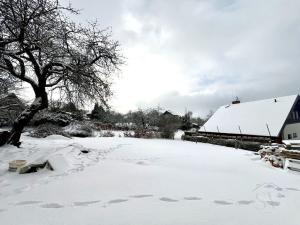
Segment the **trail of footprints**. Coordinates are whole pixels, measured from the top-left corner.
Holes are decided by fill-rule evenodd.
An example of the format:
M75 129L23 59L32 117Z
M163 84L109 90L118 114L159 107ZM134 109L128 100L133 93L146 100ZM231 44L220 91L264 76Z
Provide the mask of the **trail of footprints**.
M67 207L76 207L89 206L95 204L101 203L101 200L96 200L92 201L80 201L74 202L68 205L64 205L57 203L44 203L40 201L24 201L14 204L14 206L22 206L35 205L39 204L39 207L44 208L50 208L55 209ZM126 198L114 199L104 203L101 207L106 207L109 205L123 203L128 201L131 199L133 199L154 198L154 195L148 194L143 194L139 195L133 195L128 197L130 198ZM186 196L188 197L183 197L183 199L175 199L167 197L162 197L158 198L158 200L169 203L173 203L178 202L182 200L189 201L198 201L203 200L203 198L194 196ZM214 200L213 203L221 205L232 205L235 203L221 200ZM235 202L240 205L248 205L256 202L252 200L242 200L240 201ZM5 211L7 209L0 209L0 213ZM269 205L275 206L279 206L274 203L273 203Z
M299 192L300 194L300 189L291 187L282 188L272 183L264 183L262 184L257 184L253 191L256 193L256 200L250 200L228 201L220 199L221 200L215 200L211 201L212 203L223 206L228 206L236 204L242 206L250 205L256 203L261 203L265 206L276 207L281 205L279 200L287 197L281 193L282 191L293 192ZM47 203L41 201L31 200L23 201L13 204L13 206L30 206L37 205L42 208L49 209L56 209L68 207L84 207L96 204L102 204L102 207L105 208L111 205L115 204L119 204L127 202L131 199L136 199L155 198L155 196L151 194L140 194L138 195L132 195L127 198L123 198L113 199L106 202L102 202L101 200L83 201L78 201L65 205L58 203L53 202ZM205 199L197 196L186 196L180 199L176 199L168 197L158 197L158 200L168 203L174 203L182 201L200 201ZM259 194L266 194L270 197L264 199L259 198ZM270 196L275 194L275 198L279 201L274 201ZM4 212L8 209L0 208L0 213Z
M41 201L37 201L31 200L18 202L12 205L15 206L26 206L39 205L39 207L47 209L56 209L68 207L84 207L96 204L102 204L103 209L110 205L119 204L127 202L131 199L155 198L155 196L151 194L141 194L139 195L132 195L127 198L112 199L106 202L101 202L101 200L85 201L77 201L70 204L65 205L58 203L45 203ZM242 206L250 205L261 201L258 199L256 200L243 200L235 201L217 200L213 200L212 203L223 206L228 206L236 204ZM205 199L197 196L187 196L180 199L175 199L168 197L159 197L158 200L168 203L174 203L182 201L200 201ZM275 207L280 206L280 201L273 201L270 199L263 202L267 205L271 207ZM294 188L284 188L288 191L293 191L300 192L300 189ZM272 185L263 185L265 189L271 188L276 189L276 186ZM279 193L277 197L280 198L286 197L280 193ZM0 208L0 213L5 212L7 209ZM277 187L277 191L281 191L282 189Z

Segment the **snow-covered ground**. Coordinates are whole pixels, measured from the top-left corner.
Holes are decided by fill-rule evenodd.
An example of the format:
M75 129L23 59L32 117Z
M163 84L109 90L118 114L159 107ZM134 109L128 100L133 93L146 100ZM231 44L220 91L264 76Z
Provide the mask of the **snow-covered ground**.
M117 137L109 138L76 138L70 139L59 136L51 136L44 139L23 137L22 148L18 149L11 146L0 148L0 224L11 225L146 225L197 225L201 224L216 225L252 225L256 224L267 225L300 225L299 211L300 205L300 174L273 168L264 162L260 161L258 156L251 152L213 145L188 142L177 140L149 140ZM43 170L32 174L21 175L7 171L7 162L14 159L26 159L30 161L41 161L49 159L56 171ZM89 150L89 154L83 154L80 150Z

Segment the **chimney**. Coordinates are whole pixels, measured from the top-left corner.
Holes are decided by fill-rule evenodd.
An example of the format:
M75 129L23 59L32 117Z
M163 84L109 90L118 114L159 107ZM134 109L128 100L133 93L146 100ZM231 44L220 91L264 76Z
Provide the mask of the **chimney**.
M239 104L240 102L239 98L237 96L236 99L232 101L232 104Z

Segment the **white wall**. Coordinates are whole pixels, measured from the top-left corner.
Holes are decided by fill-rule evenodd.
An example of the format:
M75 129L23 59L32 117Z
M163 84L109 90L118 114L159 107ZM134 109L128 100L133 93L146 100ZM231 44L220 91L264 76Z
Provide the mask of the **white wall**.
M288 139L288 134L292 135L291 136L291 139L298 140L300 140L300 123L295 123L291 124L287 124L284 129L283 132L283 138L284 140L288 140L289 138ZM297 137L294 137L294 135L295 133Z

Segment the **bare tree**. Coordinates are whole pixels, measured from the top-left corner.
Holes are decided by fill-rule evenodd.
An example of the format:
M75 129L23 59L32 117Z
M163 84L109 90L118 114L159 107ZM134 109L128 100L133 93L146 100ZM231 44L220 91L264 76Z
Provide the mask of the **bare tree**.
M73 102L82 103L87 99L99 101L105 105L112 93L110 87L112 74L122 62L122 58L119 53L119 46L118 42L112 40L109 30L103 30L99 29L97 24L93 23L86 26L76 24L66 17L66 13L78 14L78 12L70 6L62 7L58 0L0 0L0 70L6 72L11 77L17 80L30 84L35 94L35 100L17 119L14 124L7 142L18 146L22 130L38 111L48 107L48 92L55 91L68 100Z

